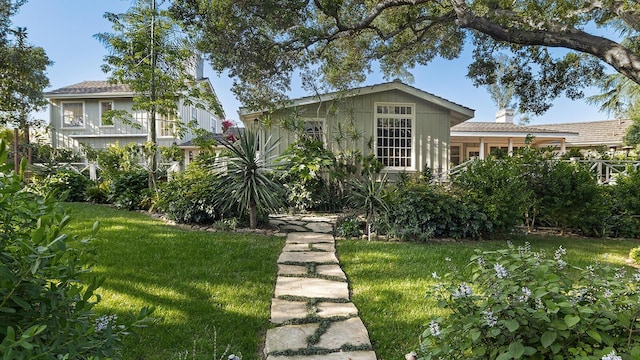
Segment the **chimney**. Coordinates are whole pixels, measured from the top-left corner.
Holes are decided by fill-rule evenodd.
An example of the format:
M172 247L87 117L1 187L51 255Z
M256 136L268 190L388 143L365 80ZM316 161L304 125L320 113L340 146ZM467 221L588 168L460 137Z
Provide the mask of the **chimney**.
M204 67L204 59L201 57L203 56L195 55L192 59L190 59L187 65L187 70L189 74L193 76L196 80L200 80L204 78L204 73L203 75Z
M502 109L497 112L496 115L496 122L499 123L509 123L513 124L514 116L514 110L510 108L505 108L507 109Z

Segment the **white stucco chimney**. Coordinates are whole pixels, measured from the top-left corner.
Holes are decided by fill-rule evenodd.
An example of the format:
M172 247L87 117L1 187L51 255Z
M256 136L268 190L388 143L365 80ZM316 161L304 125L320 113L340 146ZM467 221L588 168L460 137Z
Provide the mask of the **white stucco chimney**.
M499 123L511 123L512 125L514 118L514 113L515 113L514 109L508 108L504 109L500 109L496 114L496 122Z

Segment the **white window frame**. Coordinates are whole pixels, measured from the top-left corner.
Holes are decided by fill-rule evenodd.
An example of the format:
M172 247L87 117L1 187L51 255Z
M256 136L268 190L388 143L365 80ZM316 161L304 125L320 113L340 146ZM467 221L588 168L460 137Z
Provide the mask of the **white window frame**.
M65 102L61 102L61 119L62 129L84 129L86 128L86 124L85 103L84 101L63 101ZM81 106L81 110L82 114L81 118L82 124L81 126L68 126L65 120L65 106L69 104L80 104Z
M112 118L111 120L112 124L104 124L103 121L103 104L107 103L111 104L111 110L115 109L114 108L114 101L106 100L108 101L99 101L99 126L102 127L113 127L115 126Z
M156 132L158 138L172 138L176 137L176 124L175 120L165 119L163 115L156 114ZM165 129L165 124L169 125Z
M416 164L415 128L416 124L416 103L379 102L375 102L373 111L374 115L375 152L376 158L381 161L386 169L393 170L416 170ZM388 131L398 131L399 139L393 139L388 136L386 146L384 143L385 137L379 134L385 130L383 129L379 132L379 126L388 126ZM387 163L396 158L409 161L409 165L395 165L395 160L393 165L387 165ZM389 144L394 140L398 140L398 146ZM402 114L402 108L408 108L410 111L405 110ZM383 108L381 113L377 113L380 107ZM395 112L396 107L400 108L397 114ZM395 111L390 111L384 112L384 108ZM397 152L399 155L391 155L392 152ZM407 130L409 131L409 136L405 135ZM405 146L401 145L404 140ZM383 152L387 150L386 156Z
M326 136L324 131L326 122L324 118L303 118L303 128L304 132L308 137L323 142L321 143L326 143ZM319 126L319 132L318 129L318 124Z

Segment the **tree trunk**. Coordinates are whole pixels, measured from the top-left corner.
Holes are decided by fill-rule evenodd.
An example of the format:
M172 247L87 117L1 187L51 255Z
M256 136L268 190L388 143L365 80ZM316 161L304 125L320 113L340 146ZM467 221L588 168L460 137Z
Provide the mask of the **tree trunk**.
M257 205L253 201L249 206L250 229L256 229L257 227Z

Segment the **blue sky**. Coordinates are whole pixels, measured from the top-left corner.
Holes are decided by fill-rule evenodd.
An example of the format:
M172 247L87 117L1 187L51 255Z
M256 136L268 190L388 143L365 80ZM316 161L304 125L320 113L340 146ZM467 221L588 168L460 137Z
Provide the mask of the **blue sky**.
M106 51L103 45L92 36L97 33L112 31L110 24L102 15L106 12L122 13L126 11L131 4L131 0L29 0L13 19L14 26L27 27L29 43L43 47L49 57L55 63L46 71L51 83L48 91L87 80L105 80L108 76L100 70ZM417 68L412 71L415 81L411 85L451 101L476 110L474 121L493 121L497 110L485 88L476 88L466 76L470 56L468 50L461 58L454 60L445 60L439 59L424 67ZM553 107L544 115L532 119L531 125L551 123L604 120L610 118L608 114L599 112L596 106L589 105L583 100L574 101L562 98L555 102ZM204 75L209 77L221 101L228 119L238 120L237 110L241 105L230 90L233 80L224 75L218 76L207 64ZM379 74L372 74L365 84L373 84L385 81ZM300 89L292 89L290 96L295 98L308 95ZM44 112L35 116L48 120L48 113ZM597 88L585 91L589 94L597 93Z

